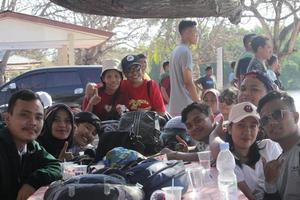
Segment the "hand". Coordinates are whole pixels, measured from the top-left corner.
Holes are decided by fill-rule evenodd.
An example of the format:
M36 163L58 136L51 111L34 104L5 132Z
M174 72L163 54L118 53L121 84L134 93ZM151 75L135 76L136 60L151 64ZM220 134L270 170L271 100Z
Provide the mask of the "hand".
M177 143L175 147L176 151L184 152L188 152L188 144L184 141L186 140L183 140L180 136L176 135L176 138L179 143Z
M216 124L212 132L210 133L213 134L216 136L219 136L221 139L225 141L226 136L226 132L224 132L223 118L219 118L221 119L217 122L216 123Z
M266 164L264 160L263 163L264 167L265 181L270 184L275 184L277 180L280 173L280 171L284 161L283 159L275 160L273 160L267 163Z
M127 110L128 110L125 105L117 104L116 107L116 111L121 115Z
M95 94L90 100L89 102L91 105L95 105L101 102L101 97L99 97L99 96Z
M20 189L18 192L17 199L18 200L27 200L36 190L35 188L28 184L24 184Z
M74 158L71 152L67 152L68 144L68 142L66 141L60 153L58 158L60 161L71 160Z

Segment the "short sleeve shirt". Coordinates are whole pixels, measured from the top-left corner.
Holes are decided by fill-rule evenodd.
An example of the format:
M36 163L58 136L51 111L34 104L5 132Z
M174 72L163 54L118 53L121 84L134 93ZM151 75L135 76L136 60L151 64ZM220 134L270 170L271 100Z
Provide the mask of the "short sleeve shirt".
M258 198L256 199L262 199L264 194L264 187L265 179L263 165L263 160L264 158L266 162L279 158L277 157L281 154L282 150L278 143L271 141L273 140L267 139L265 139L257 143L260 149L260 153L261 157L259 161L255 164L255 168L254 169L246 164L242 164L242 167L236 166L235 171L237 177L237 181L240 182L245 181L247 185L255 196Z
M193 102L192 101L192 100L187 89L186 88L183 79L183 71L186 69L192 71L193 67L191 50L190 52L189 48L185 44L181 43L176 46L176 47L171 53L169 69L170 73L170 81L171 85L170 100L169 105L170 113L173 117L174 116L180 115L182 110L188 105Z
M214 88L215 84L214 79L211 77L204 76L204 77L199 78L196 82L196 84L201 84L202 88L205 90Z
M121 86L121 90L125 92L127 92L129 101L128 102L128 109L132 111L141 110L150 110L158 112L165 112L165 108L161 93L158 86L155 82L156 81L150 80L149 96L148 94L147 87L147 81L145 80L144 79L143 84L137 87L133 87L128 81L129 80L123 80Z

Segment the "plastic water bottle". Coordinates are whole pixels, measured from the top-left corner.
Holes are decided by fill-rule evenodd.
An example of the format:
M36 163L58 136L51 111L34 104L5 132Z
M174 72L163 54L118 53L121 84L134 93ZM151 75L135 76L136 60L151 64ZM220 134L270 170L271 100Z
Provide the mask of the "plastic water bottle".
M221 197L222 200L236 200L238 199L237 194L237 181L236 176L234 172L235 165L235 161L234 157L230 151L229 148L229 144L227 143L222 143L224 144L220 144L220 151L217 158L217 168L219 173L218 178L218 186L220 191Z

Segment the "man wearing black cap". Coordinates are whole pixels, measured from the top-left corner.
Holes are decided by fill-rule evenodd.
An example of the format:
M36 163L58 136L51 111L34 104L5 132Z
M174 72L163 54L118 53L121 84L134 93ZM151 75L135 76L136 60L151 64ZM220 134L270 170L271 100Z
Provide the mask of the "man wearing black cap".
M78 155L80 151L84 151L94 140L97 135L100 131L101 126L101 122L99 118L94 114L90 112L81 112L79 113L78 113L74 116L76 125L77 127L74 134L74 145L71 149L71 150L74 155Z

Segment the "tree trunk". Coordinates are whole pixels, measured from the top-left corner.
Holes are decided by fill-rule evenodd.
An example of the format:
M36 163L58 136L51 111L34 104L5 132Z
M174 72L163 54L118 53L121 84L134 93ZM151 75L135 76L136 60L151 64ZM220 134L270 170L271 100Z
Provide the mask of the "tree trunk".
M8 59L10 54L10 50L6 50L4 54L0 63L0 85L3 85L5 82L5 73Z
M99 15L114 16L132 18L173 18L196 17L212 17L210 16L218 17L220 16L229 18L232 23L236 24L240 22L242 8L241 5L241 0L137 0L74 0L50 0L53 2L74 11Z

